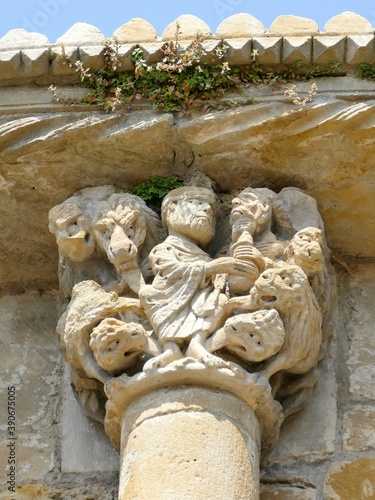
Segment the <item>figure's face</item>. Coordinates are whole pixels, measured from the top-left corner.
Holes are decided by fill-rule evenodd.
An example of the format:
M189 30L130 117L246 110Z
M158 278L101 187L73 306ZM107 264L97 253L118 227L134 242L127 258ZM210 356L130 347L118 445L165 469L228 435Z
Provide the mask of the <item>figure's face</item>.
M264 230L267 225L270 221L271 215L271 208L267 205L263 204L257 196L253 193L241 193L239 197L233 199L232 203L233 207L231 213L230 222L232 226L233 235L233 239L237 239L243 231L247 231L252 235L256 234Z
M224 325L224 329L230 341L226 347L240 358L248 361L259 362L269 358L278 352L284 343L285 335L284 327L281 319L278 313L274 308L270 310L262 310L251 313L241 314L235 316L228 319Z
M65 257L75 262L82 262L91 256L95 249L95 243L87 222L86 218L79 207L69 205L64 208L55 222L55 231L58 247L61 254Z
M135 360L142 351L146 344L146 333L142 326L136 323L125 323L114 318L107 318L100 323L92 332L91 337L90 346L98 363L103 369L112 374L119 374L134 364Z
M214 213L210 203L198 199L192 198L179 200L171 205L168 217L168 227L179 233L189 237L196 241L199 244L204 246L210 242L214 234Z

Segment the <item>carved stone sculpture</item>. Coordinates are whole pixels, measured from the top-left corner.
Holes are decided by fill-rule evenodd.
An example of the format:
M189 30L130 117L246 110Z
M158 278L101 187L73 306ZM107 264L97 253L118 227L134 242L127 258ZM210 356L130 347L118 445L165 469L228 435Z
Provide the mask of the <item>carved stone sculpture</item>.
M59 274L60 286L66 297L70 297L74 285L87 279L92 279L109 291L125 292L124 287L132 290L140 287L139 267L146 282L152 275L148 261L148 253L164 236L158 216L139 197L123 192L110 186L83 189L64 202L49 211L49 230L55 234L59 252ZM135 273L129 272L136 269Z
M233 199L229 221L230 240L215 258L206 248L217 248L220 240L214 229L227 222L223 219L217 226L218 203L215 193L209 188L186 186L173 190L164 197L161 212L165 234L158 216L137 197L108 186L101 188L86 188L50 211L50 229L56 236L60 255L59 273L62 290L70 300L59 321L57 329L65 358L73 370L72 383L87 413L100 421L105 417L105 428L115 446L121 446L123 455L120 495L121 500L133 494L130 484L139 477L132 447L127 455L134 403L142 423L144 413L157 411L155 400L165 409L172 403L167 388L181 387L172 406L184 401L186 388L193 387L216 391L220 389L245 405L255 422L247 449L253 451L248 457L254 499L258 498L258 476L255 472L259 445L266 454L276 442L283 419L306 405L319 378L319 362L325 354L335 326L335 279L320 217L314 200L298 189L286 188L278 194L268 189L245 188ZM193 391L196 401L200 400L199 392Z
M283 323L276 309L262 309L252 313L242 314L238 314L228 318L223 327L216 331L206 342L206 347L210 352L214 352L224 348L243 360L253 362L260 362L273 356L280 350L285 341L285 332Z

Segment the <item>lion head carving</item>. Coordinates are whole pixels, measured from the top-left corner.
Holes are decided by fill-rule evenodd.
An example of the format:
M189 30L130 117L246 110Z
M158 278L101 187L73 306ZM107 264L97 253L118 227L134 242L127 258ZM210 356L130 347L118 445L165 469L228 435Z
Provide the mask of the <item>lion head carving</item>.
M290 373L301 374L306 373L318 363L320 346L322 341L321 322L321 313L317 301L304 272L297 266L286 266L281 268L270 269L262 273L256 282L250 294L253 304L260 308L273 308L277 310L282 318L285 330L285 342L279 353L267 363L265 370L268 376L280 371L286 371Z

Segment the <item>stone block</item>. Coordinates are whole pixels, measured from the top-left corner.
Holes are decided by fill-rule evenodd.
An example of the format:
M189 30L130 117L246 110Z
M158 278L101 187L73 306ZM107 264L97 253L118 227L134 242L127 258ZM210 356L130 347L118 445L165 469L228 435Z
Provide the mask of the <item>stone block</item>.
M105 38L102 32L96 27L92 25L85 23L80 22L75 24L65 33L57 39L56 44L60 44L62 43L67 46L90 46L103 45Z
M276 18L276 19L272 24L268 32L272 36L296 36L311 35L315 35L319 33L319 29L317 23L313 20L307 18L290 15L284 15Z
M258 53L256 61L262 64L266 65L273 64L279 64L281 61L282 41L282 37L263 37L261 38L253 38L253 50L256 50Z
M75 398L69 383L70 372L67 364L65 370L64 380L62 416L62 448L61 467L63 473L87 473L119 471L119 457L117 451L114 449L104 431L103 426L89 419L84 413L82 408Z
M360 406L345 413L343 420L343 430L344 432L343 437L344 449L347 451L359 452L373 450L375 449L375 409L372 407Z
M220 64L221 60L217 55L216 50L220 48L222 43L221 41L217 40L204 40L201 45L205 53L206 54L201 57L200 62L203 64L209 65Z
M22 64L23 76L28 77L35 77L43 75L48 74L49 70L49 48L41 48L37 49L22 50L21 55Z
M0 423L4 438L0 445L0 461L6 460L9 453L7 437L7 413L8 387L15 387L16 419L16 436L17 474L20 482L31 480L38 481L54 467L54 459L57 431L58 390L60 375L60 350L55 330L57 318L57 304L53 297L13 296L0 299L0 316L2 320L0 327ZM4 462L2 470L7 469Z
M341 63L344 59L346 39L344 36L318 36L313 38L313 64L328 64L337 61Z
M77 75L77 81L78 79L78 74L76 73L74 63L79 60L79 48L64 46L64 51L61 46L54 46L51 52L52 61L51 66L51 71L52 75L61 77L59 76Z
M375 313L374 307L375 285L373 281L363 279L358 281L353 282L350 295L351 303L351 308L350 321L348 325L349 339L348 363L349 375L349 394L353 400L358 401L375 400L375 366L374 362L375 356L375 339L374 335Z
M301 412L291 416L285 421L281 428L280 438L275 448L268 459L268 463L273 464L279 464L294 461L302 458L307 461L313 462L321 460L328 457L334 452L335 448L336 423L337 419L336 396L336 383L333 362L328 356L322 363L321 368L321 376L315 392L311 400L306 407Z
M351 35L347 37L346 54L345 60L349 64L358 64L362 62L373 63L375 56L375 46L374 42L375 38L374 35Z
M265 35L266 29L262 23L252 15L245 13L239 13L231 16L225 19L218 27L216 33L216 37L222 39L226 39L249 38L255 35Z
M311 488L292 487L294 486L276 484L270 485L262 484L260 490L260 500L317 500L317 491Z
M180 37L181 40L190 40L196 38L197 33L199 33L204 37L211 37L211 31L209 26L203 21L197 17L192 15L183 15L179 17L174 22L169 24L165 29L162 36L162 40L165 41L174 40L176 32L176 23L180 24L179 25Z
M104 49L102 45L100 46L83 46L78 49L78 58L83 64L85 68L90 68L90 72L97 72L104 67Z
M120 27L113 33L113 37L117 38L118 42L121 44L129 44L133 43L135 44L143 42L146 43L151 43L157 41L158 35L156 30L152 24L143 19L139 18L134 18Z
M147 64L150 65L158 62L161 61L164 56L164 51L163 53L162 47L164 46L164 42L155 42L153 43L141 43L140 46L143 52L143 56Z
M312 37L288 37L290 36L284 38L282 53L282 63L287 64L292 64L298 61L300 61L305 64L311 64L312 48Z
M134 49L134 45L130 45L129 44L125 45L120 45L118 51L119 60L120 66L120 71L129 71L134 70L134 64L132 60L132 53Z
M23 29L14 29L10 31L0 39L0 51L6 50L23 49L31 49L44 47L48 47L50 43L47 37L39 33L32 33L27 31Z
M247 39L234 39L230 40L226 40L225 43L228 48L226 54L226 59L230 65L240 65L249 64L251 61L251 40Z
M373 499L375 495L375 458L360 458L352 461L334 463L331 467L326 478L324 488L324 499L331 500L340 500Z
M20 76L21 68L21 51L17 50L12 51L0 52L0 80L6 80L16 78Z
M340 14L335 16L328 21L325 25L323 33L326 34L349 35L356 34L362 35L367 34L374 34L374 29L369 21L365 18L355 13L351 12L344 12Z

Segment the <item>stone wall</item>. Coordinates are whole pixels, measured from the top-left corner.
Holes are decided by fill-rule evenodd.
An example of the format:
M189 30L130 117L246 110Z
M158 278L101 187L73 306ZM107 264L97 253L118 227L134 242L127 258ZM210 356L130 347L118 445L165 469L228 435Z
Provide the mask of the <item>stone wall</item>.
M180 27L182 46L191 42L199 31L206 39L203 45L209 60L220 43L224 40L228 47L227 60L230 65L245 65L254 61L254 53L259 63L274 69L299 62L308 65L318 65L325 68L333 63L340 63L340 71L354 71L360 62L373 62L375 54L374 29L369 21L355 13L345 12L328 21L321 33L316 22L310 19L294 16L279 16L268 29L258 20L249 14L236 14L224 20L213 35L205 22L192 15L184 15L176 20ZM12 30L0 39L0 86L36 83L40 85L65 81L79 81L74 69L67 66L62 55L62 44L67 55L74 61L79 59L94 72L101 68L104 60L104 35L97 27L83 23L76 23L52 45L44 35L36 33L30 33L22 29ZM170 24L159 38L154 26L142 19L134 19L115 30L114 35L120 44L120 60L123 71L135 68L130 55L136 45L142 49L147 65L161 60L163 56L162 47L165 42L175 38L176 22Z
M287 186L297 186L316 198L323 218L339 281L339 326L317 392L309 406L284 424L278 445L262 468L262 500L277 499L355 500L375 497L374 359L375 217L374 83L356 79L352 74L358 64L375 60L374 30L368 21L354 14L345 13L330 20L321 34L314 21L286 16L277 19L268 30L250 15L237 15L224 21L213 36L203 22L186 15L179 21L186 41L199 29L207 36L207 50L213 50L222 38L227 41L229 64L248 64L253 50L259 52L259 62L274 68L303 59L308 65L340 62L343 72L339 77L319 79L317 95L307 109L294 108L281 90L259 87L246 90L245 97L251 95L254 104L233 110L183 117L157 113L144 104L124 115L121 110L107 116L100 111L54 103L46 85L57 82L69 96L77 96L83 91L73 85L76 77L62 62L59 44L51 44L42 35L11 31L0 40L0 222L1 230L0 275L2 294L0 301L0 379L1 471L5 471L13 440L7 439L9 387L16 387L16 409L17 499L116 499L119 460L100 426L86 418L71 393L55 330L61 302L57 287L57 252L54 239L48 232L47 211L82 187L112 183L126 190L154 175L177 175L184 179L208 175L220 192L231 192L248 185L268 187L277 191ZM141 19L127 23L115 32L121 44L124 68L131 69L130 50L139 43L149 64L159 59L161 44L173 34L173 23L159 40L153 27ZM95 27L76 25L58 40L65 42L68 53L94 68L102 62L103 36ZM6 491L6 476L1 474L0 499L11 498ZM298 84L301 95L309 91L310 83Z
M119 458L99 424L94 423L85 416L72 394L54 331L59 309L59 298L54 294L26 294L19 296L3 297L0 302L1 318L1 404L0 408L2 439L0 446L1 470L4 471L9 452L6 438L7 386L16 386L17 424L17 480L19 487L17 499L96 499L105 500L115 498L118 481ZM375 320L373 304L375 266L359 266L351 275L340 266L336 266L339 280L339 325L317 392L307 408L284 423L278 445L262 468L262 500L277 498L309 500L328 499L351 500L374 497L375 488L374 389L373 381L375 377L373 327ZM1 499L12 498L6 492L3 474Z

